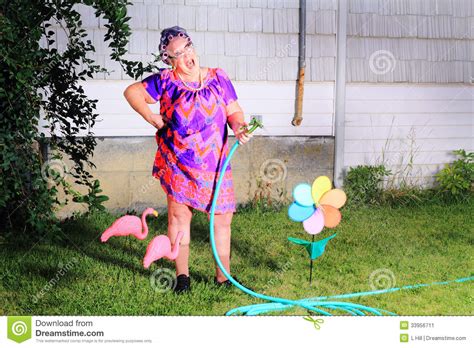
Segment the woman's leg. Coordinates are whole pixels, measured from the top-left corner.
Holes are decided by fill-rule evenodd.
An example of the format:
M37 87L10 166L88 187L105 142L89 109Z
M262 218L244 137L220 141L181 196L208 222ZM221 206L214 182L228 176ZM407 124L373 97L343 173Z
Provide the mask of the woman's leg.
M190 231L190 226L193 213L192 214L192 209L184 204L178 203L168 196L168 236L173 247L177 235L179 231L183 231L184 235L181 241L178 256L175 260L176 266L176 274L178 275L182 274L189 275L188 261L189 257Z
M231 242L231 224L233 216L233 212L229 213L221 214L214 216L215 242L218 255L226 271L230 274L230 264ZM228 279L227 278L216 264L216 277L218 282L222 282Z

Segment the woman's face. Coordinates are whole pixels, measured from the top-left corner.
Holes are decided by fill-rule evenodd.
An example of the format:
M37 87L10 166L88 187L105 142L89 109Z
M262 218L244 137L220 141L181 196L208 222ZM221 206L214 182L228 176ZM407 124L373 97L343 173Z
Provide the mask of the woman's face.
M197 56L191 41L181 37L175 37L169 44L166 49L168 53L171 64L175 67L177 71L186 74L191 74L198 70L199 66Z

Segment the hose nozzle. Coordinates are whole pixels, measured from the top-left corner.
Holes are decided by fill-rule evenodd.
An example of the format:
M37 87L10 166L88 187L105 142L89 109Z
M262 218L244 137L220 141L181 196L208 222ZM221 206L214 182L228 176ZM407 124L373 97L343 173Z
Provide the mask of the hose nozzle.
M247 129L248 133L252 133L253 132L258 128L263 128L263 123L259 121L255 118L251 118L253 119L249 122L248 128L247 126L243 127L240 128L243 129Z

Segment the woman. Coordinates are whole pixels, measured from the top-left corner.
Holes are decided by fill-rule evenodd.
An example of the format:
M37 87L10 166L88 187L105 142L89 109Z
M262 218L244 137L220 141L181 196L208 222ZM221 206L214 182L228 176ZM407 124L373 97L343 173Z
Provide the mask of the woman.
M201 67L190 37L183 28L176 26L162 31L159 50L162 59L166 64L171 65L172 69L163 69L139 82L130 85L124 92L125 97L134 110L153 126L157 128L156 139L158 146L153 169L153 176L160 180L163 189L167 195L168 211L168 236L173 243L179 230L184 231L184 236L180 244L180 251L176 263L177 284L174 290L179 293L190 290L190 280L188 267L191 219L194 208L209 214L218 175L229 151L227 139L227 123L230 126L240 144L246 143L253 136L247 132L243 111L237 101L237 96L230 80L222 69ZM232 217L235 210L235 202L231 169L229 165L224 177L215 211L215 238L218 254L226 270L230 273L230 242ZM230 282L216 265L216 284L229 286ZM153 113L148 105L160 101L160 114Z

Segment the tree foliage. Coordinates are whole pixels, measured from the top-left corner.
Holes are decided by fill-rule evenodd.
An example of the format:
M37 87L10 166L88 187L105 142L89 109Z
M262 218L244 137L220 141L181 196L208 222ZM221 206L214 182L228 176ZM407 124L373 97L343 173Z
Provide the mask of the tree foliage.
M91 130L98 116L95 112L97 100L89 99L85 94L80 82L106 70L89 57L95 50L84 29L78 5L92 7L107 30L104 38L111 50L110 58L120 63L125 72L134 79L139 79L146 71L152 71L153 66L124 59L130 32L126 7L132 4L124 0L86 0L82 1L66 0L0 0L0 190L0 215L3 237L13 234L39 238L57 231L58 223L54 213L56 207L69 201L60 202L58 198L59 189L63 189L67 197L72 195L75 201L87 203L93 208L98 208L107 196L95 196L100 190L97 183L87 169L95 167L90 159L96 145L96 140ZM56 33L53 27L63 30L67 38L67 46L63 51L55 48ZM70 184L64 180L73 177L74 183L87 187L89 194L82 195L72 189ZM50 126L48 138L38 126L41 115ZM46 156L45 148L50 149L54 157ZM65 159L72 163L71 168L66 168ZM40 46L40 40L46 43Z

